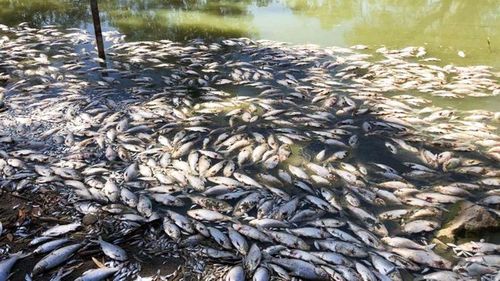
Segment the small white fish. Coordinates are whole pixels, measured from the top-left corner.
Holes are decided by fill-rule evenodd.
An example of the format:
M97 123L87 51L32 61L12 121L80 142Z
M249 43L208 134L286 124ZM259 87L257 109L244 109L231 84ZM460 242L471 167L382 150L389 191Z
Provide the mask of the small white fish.
M124 177L125 181L131 181L135 179L139 174L138 166L137 163L134 163L127 167L127 168L124 173Z
M309 178L309 177L306 172L302 169L298 167L291 165L288 166L290 172L297 177L301 179L308 180Z
M237 265L230 269L226 275L224 280L227 281L245 281L245 272L242 266Z
M220 213L219 212L205 209L194 209L192 210L188 210L187 213L189 216L195 219L201 220L212 221L222 221L231 220L231 218Z
M120 269L118 268L114 268L102 267L104 268L92 269L87 271L82 274L83 275L74 280L76 281L97 281L104 280L115 273Z
M153 208L151 200L147 196L143 195L140 195L139 198L137 206L137 210L138 212L146 217L150 217L153 213Z
M128 258L126 252L120 247L111 243L104 241L100 237L98 241L104 254L112 259L120 261L126 261Z
M46 236L55 237L66 234L70 232L74 231L80 227L81 223L79 222L75 222L77 223L73 223L64 225L57 225L45 231L40 235L42 236Z
M248 185L253 186L260 188L264 188L262 185L250 177L246 175L239 173L236 172L232 174L237 180L243 183Z

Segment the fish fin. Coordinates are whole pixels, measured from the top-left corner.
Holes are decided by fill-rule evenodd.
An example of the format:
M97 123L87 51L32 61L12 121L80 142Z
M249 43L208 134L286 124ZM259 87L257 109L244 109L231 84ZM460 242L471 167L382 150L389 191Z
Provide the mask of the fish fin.
M434 243L430 244L429 244L425 246L425 250L431 250L437 245Z
M101 262L94 257L92 257L92 261L100 268L105 268L106 266Z

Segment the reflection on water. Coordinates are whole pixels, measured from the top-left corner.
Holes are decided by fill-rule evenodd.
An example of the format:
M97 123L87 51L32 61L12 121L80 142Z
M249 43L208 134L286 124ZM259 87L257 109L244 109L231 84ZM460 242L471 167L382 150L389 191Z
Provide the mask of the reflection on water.
M500 7L497 0L454 0L434 1L430 0L414 1L374 0L363 1L359 0L245 0L241 1L219 0L179 0L171 1L149 0L102 0L100 4L105 29L111 30L115 29L127 35L128 40L147 40L158 39L185 40L196 38L216 39L223 37L247 37L286 41L296 43L312 43L327 46L331 45L348 46L355 44L366 44L375 48L381 45L398 48L410 45L426 45L431 54L443 59L447 63L467 64L474 63L492 65L498 67L500 63L498 56L500 41ZM91 22L87 1L53 0L0 0L0 23L15 24L26 21L36 26L51 24L80 27ZM465 50L466 58L457 57L458 50Z
M129 40L142 40L165 39L180 41L196 38L214 39L219 38L250 36L256 35L256 31L252 29L251 16L248 10L253 2L248 0L236 2L220 1L142 1L124 0L122 1L104 1L101 5L104 12L106 21L121 32L127 35Z
M363 44L370 46L372 52L381 46L392 48L402 48L408 46L425 46L429 56L440 58L443 64L473 65L478 64L500 67L500 7L497 0L451 0L435 1L431 0L411 1L381 0L261 0L175 0L171 1L155 0L99 0L103 31L116 30L125 35L127 40L134 41L167 39L177 41L184 41L196 38L211 40L232 37L245 37L283 41L299 44L310 43L326 46L348 46ZM0 23L10 25L26 22L33 26L54 25L83 28L93 34L92 22L88 0L0 0ZM496 110L498 97L449 101L441 98L433 100L437 105L465 109L485 109ZM457 55L458 51L465 51L466 58L462 58Z
M223 0L175 0L171 1L155 0L99 0L103 31L116 30L125 35L127 40L132 41L167 39L177 41L184 41L195 38L214 40L231 37L245 37L283 41L300 44L311 43L327 46L349 46L364 43L372 48L371 52L380 47L399 48L410 46L426 46L429 55L441 59L443 64L473 65L480 64L500 67L500 7L497 0L451 0L435 1L431 0L413 1L378 0L246 0L239 1ZM78 27L86 29L93 34L88 0L0 0L0 23L11 25L27 22L34 26L53 24L69 27ZM467 100L451 101L441 98L433 100L437 105L465 109L485 109L496 110L498 97ZM462 49L467 56L463 59L456 54Z
M82 22L86 21L91 22L91 20L88 1L56 0L58 1L36 0L0 0L0 23L9 25L27 22L34 26L39 26L51 24L55 24L67 27L72 27L80 25Z

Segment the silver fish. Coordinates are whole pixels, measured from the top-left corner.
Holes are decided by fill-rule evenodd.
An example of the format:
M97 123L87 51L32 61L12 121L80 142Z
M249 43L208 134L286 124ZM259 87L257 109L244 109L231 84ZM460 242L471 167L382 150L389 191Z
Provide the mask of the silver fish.
M41 259L34 267L32 272L33 276L35 276L43 272L54 268L67 261L76 251L83 246L80 244L71 244L73 245L66 246L58 249L52 252Z

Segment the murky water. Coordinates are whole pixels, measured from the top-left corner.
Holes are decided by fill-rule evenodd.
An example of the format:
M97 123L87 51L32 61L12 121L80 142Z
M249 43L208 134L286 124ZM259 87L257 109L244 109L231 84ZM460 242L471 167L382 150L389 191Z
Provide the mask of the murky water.
M473 1L469 0L422 1L362 0L249 0L238 1L220 0L213 1L201 0L174 1L145 0L99 0L105 30L117 30L126 35L129 40L147 40L168 39L176 41L195 38L245 37L266 39L296 43L311 43L326 46L350 46L356 44L365 44L376 48L383 45L393 48L399 48L411 45L426 46L431 54L442 59L444 63L465 64L484 64L500 67L500 6L496 0ZM87 1L55 0L0 0L0 23L11 25L26 21L35 26L50 24L56 24L68 27L87 27L90 31L91 18ZM463 50L467 58L462 58L457 55L458 50Z
M197 0L178 1L140 0L99 0L104 31L116 30L125 35L128 41L168 39L178 41L200 38L213 40L231 37L245 37L283 41L300 44L309 43L325 46L349 46L357 44L366 44L373 50L383 46L398 48L409 46L425 46L429 55L440 59L442 64L468 65L477 64L500 67L500 6L496 0L397 1L385 0L358 1L346 0L252 0L237 1L219 0L215 1ZM53 24L69 27L80 27L93 32L88 1L54 0L0 0L0 23L12 25L27 21L34 26ZM500 103L497 97L454 100L434 99L439 105L468 110L477 109L495 110ZM458 56L459 51L465 52L465 58Z

